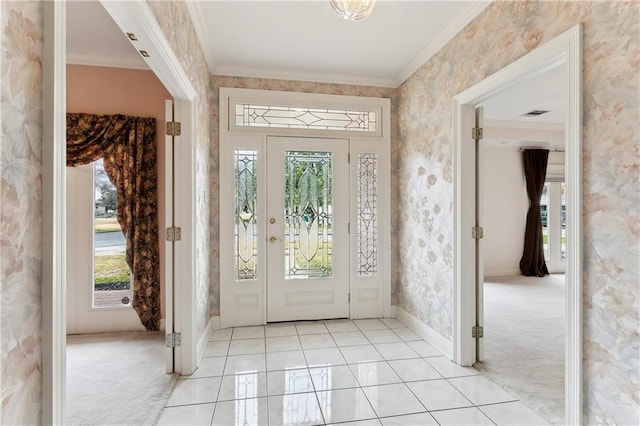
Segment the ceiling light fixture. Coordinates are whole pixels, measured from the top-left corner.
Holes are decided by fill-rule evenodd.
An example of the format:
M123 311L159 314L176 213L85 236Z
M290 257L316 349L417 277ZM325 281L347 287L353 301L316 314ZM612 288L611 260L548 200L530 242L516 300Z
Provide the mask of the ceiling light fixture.
M342 18L349 21L359 21L364 19L370 15L374 8L376 0L328 0L333 10Z

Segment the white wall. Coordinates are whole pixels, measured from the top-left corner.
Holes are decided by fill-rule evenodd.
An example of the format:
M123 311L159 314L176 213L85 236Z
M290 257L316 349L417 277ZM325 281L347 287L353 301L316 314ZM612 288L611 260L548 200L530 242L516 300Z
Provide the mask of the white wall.
M518 147L506 145L502 146L483 145L481 149L482 215L482 225L484 229L483 247L484 267L484 276L520 275L519 264L523 249L526 216L529 205L526 189L522 160L522 155Z

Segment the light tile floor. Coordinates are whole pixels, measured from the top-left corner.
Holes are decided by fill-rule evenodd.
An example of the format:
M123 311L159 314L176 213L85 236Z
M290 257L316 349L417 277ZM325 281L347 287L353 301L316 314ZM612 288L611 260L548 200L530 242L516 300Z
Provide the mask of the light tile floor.
M309 321L217 330L213 332L199 368L193 375L180 377L159 420L159 425L318 425L333 424L366 426L373 425L541 425L548 424L514 397L473 368L456 366L401 322L394 319Z

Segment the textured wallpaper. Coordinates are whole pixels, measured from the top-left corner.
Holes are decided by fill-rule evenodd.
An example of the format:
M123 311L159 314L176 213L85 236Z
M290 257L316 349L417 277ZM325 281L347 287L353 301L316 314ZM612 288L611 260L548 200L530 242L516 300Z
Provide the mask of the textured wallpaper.
M219 170L218 166L219 146L219 88L222 87L312 93L369 97L390 98L392 114L391 119L391 145L397 138L397 120L393 112L396 108L394 104L397 89L363 86L357 86L310 82L264 79L218 76L211 76L211 94L210 125L212 130L211 135L211 177L210 186L211 208L211 268L210 309L211 315L219 315L219 293L220 287L219 264ZM392 162L397 161L392 154ZM392 241L394 234L392 228Z
M584 23L584 142L583 158L584 240L584 383L586 424L640 424L639 410L640 342L639 331L640 291L640 123L640 15L638 2L500 2L495 2L403 84L399 90L310 83L210 76L183 2L153 2L149 4L199 95L197 106L197 224L197 256L198 329L201 334L209 316L218 314L218 273L217 88L221 86L388 97L392 98L392 227L393 301L447 338L451 338L453 271L452 267L453 199L452 174L452 97L579 22ZM2 424L41 424L41 244L42 56L42 4L38 2L1 2L2 42L1 67L0 224L0 303Z
M640 424L638 382L640 365L639 324L640 195L639 116L640 78L639 2L495 2L424 65L401 86L398 107L400 138L394 152L399 159L397 189L400 193L399 203L393 205L398 235L399 260L396 271L398 304L445 337L451 339L453 306L452 301L453 269L452 257L453 219L452 151L453 143L452 97L578 23L584 23L584 132L583 136L584 302L584 341L585 413L588 424Z
M184 3L179 1L149 1L148 3L179 61L189 78L197 93L195 122L196 126L196 213L195 233L196 237L196 284L197 322L198 338L203 333L209 318L209 284L210 254L209 231L210 225L209 194L210 166L209 162L210 140L209 117L209 70L187 9Z
M42 85L43 23L42 3L37 2L13 2L1 1L0 5L2 18L1 89L0 202L0 253L1 273L0 277L1 389L0 424L41 424L41 378L41 328L42 202Z

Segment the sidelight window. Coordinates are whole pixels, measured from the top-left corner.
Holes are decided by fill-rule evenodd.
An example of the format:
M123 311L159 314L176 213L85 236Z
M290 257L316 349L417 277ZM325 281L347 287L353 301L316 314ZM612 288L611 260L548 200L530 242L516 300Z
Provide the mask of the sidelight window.
M377 180L377 154L358 153L357 192L356 198L357 206L357 274L360 276L372 276L377 274L378 264L378 243Z
M235 150L235 208L234 251L235 255L234 272L235 280L255 280L257 276L258 225L257 220L257 150Z

